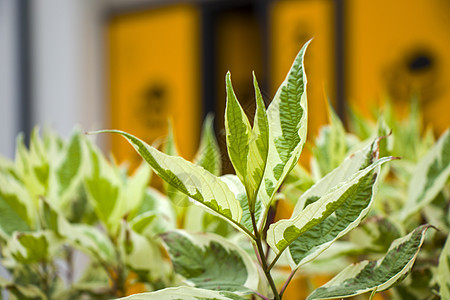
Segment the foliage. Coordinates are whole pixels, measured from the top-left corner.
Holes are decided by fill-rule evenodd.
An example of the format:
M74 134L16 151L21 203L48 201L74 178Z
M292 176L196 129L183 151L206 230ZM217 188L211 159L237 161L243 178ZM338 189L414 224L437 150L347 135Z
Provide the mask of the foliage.
M435 142L431 128L423 128L416 101L412 101L410 112L406 117L395 113L390 102L386 103L383 111L376 116L377 123L358 115L356 111L351 111L350 132L345 131L344 127L330 106L329 113L330 124L322 128L312 147L311 172L293 173L283 187L282 191L286 200L297 204L296 209L308 194L307 187L301 186L301 182L313 182L333 174L322 161L342 164L346 155L350 154L354 149L366 144L376 136L388 136L380 142L380 152L392 156L400 157L400 160L388 165L381 173L372 211L359 227L352 231L348 236L333 244L327 254L323 256L307 267L309 277L326 274L322 266L332 261L337 265L353 262L362 256L378 258L381 253L387 251L393 240L423 224L434 224L439 230L429 235L413 269L403 282L393 288L389 293L394 299L433 299L441 291L445 291L446 284L442 280L446 271L442 262L445 258L444 244L449 234L449 163L450 135L448 130ZM342 151L332 151L335 149L347 149ZM442 257L438 263L437 257Z
M107 161L96 146L85 138L79 130L75 130L67 142L51 131L46 131L41 139L35 129L30 142L30 148L26 149L22 137L18 137L16 161L2 160L0 176L0 205L1 209L0 228L0 245L2 252L2 264L9 272L10 278L1 279L1 286L10 292L11 297L19 299L71 299L75 297L109 298L129 294L135 287L139 291L152 290L167 286L172 282L170 264L164 261L158 233L175 227L175 217L167 197L147 186L150 179L151 171L145 163L129 177L125 168ZM79 268L80 256L85 256L85 267Z
M269 213L276 205L277 200L284 197L279 194L280 187L290 172L297 167L297 163L306 139L307 114L306 81L303 65L303 58L307 45L305 45L296 58L287 76L266 110L255 77L254 81L256 104L255 118L251 124L233 91L230 72L226 75L227 98L225 121L228 154L237 175L218 176L179 157L165 154L131 134L117 130L99 131L118 134L126 138L135 149L161 178L204 209L233 226L239 232L227 239L237 241L230 244L221 237L210 233L199 235L182 230L163 233L164 245L168 250L176 272L183 277L188 286L180 289L165 289L154 293L138 294L126 299L180 298L207 299L247 299L253 294L265 299L281 299L286 288L296 271L305 264L314 260L362 222L375 204L375 193L382 178L381 165L396 158L386 154L386 137L372 137L370 142L360 143L356 137L349 138L339 120L330 112L333 121L328 130L323 130L323 142L318 141L315 153L317 175L308 180L314 184L300 196L291 218L272 222ZM425 238L425 233L430 226L418 224L415 228L392 238L382 258L358 263L345 269L326 285L312 292L308 299L347 297L369 292L374 293L388 289L403 280L414 264ZM442 142L438 142L435 151L427 158L438 162L424 164L423 168L429 182L418 187L420 192L432 198L436 190L441 190L448 177L445 161L449 157L445 134ZM279 283L277 274L287 263L291 266L291 273ZM294 173L309 177L303 169ZM425 205L421 197L413 205ZM254 249L253 258L249 259L248 254ZM340 157L330 157L335 153Z
M0 285L14 299L96 299L121 297L131 299L281 299L294 276L321 274L325 263L327 275L336 276L324 285L311 291L307 299L332 299L385 291L400 299L428 298L433 291L445 299L449 294L449 229L448 181L450 170L450 132L445 132L435 144L430 133L422 139L420 125L412 122L404 125L396 120L390 110L376 126L353 115L354 134L348 133L330 106L330 124L322 129L312 148L311 174L297 163L306 142L307 120L306 77L303 64L307 43L299 53L270 105L266 109L254 74L256 113L251 123L233 91L230 72L226 76L227 102L225 116L227 151L236 174L221 175L220 153L212 129L212 116L206 117L199 150L192 163L178 156L175 133L170 130L162 151L128 133L117 130L99 131L119 134L126 138L146 162L133 172L105 157L97 147L76 129L67 142L54 133L46 131L41 138L36 130L31 138L29 150L19 136L15 161L0 159L0 243L3 264L9 277L0 279ZM294 207L290 219L274 220L273 215L283 201L290 201ZM162 192L148 186L153 171L165 182ZM87 262L85 267L77 266L81 260ZM417 270L427 276L416 276ZM390 162L400 156L404 159Z

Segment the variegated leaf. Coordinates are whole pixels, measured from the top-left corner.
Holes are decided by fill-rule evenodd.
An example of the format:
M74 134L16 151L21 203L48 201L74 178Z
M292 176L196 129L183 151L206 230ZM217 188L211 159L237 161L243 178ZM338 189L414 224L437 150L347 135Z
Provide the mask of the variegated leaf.
M118 203L120 202L122 189L122 179L112 165L109 164L99 150L93 144L88 143L89 160L90 164L90 169L84 179L88 199L93 207L96 214L99 219L107 228L111 232L116 232L120 218L115 216L117 211Z
M450 129L444 133L433 147L419 162L410 181L408 192L408 199L401 213L401 219L404 220L412 214L418 211L423 207L431 202L444 187L447 183L450 173Z
M16 230L23 231L35 228L36 224L36 200L32 198L25 186L13 175L5 172L6 173L0 173L0 212L1 216L0 221L0 231L9 236Z
M161 152L132 135L122 131L114 130L104 130L97 133L107 132L120 134L128 140L136 150L150 165L153 169L162 179L175 187L182 192L231 222L238 225L242 215L242 210L239 203L235 198L233 193L229 189L220 179L204 169L189 162L179 157L172 157Z
M47 296L46 296L38 286L32 285L22 285L15 282L12 282L1 277L0 278L0 288L8 291L9 295L15 297L12 299L16 299L39 300L48 300Z
M314 291L308 296L307 300L320 299L330 299L348 297L357 295L373 291L382 291L388 289L403 278L411 269L422 245L426 231L430 225L422 225L406 236L394 241L384 257L376 261L364 261L351 265L342 271L326 284Z
M248 185L248 169L249 147L252 131L252 129L244 110L239 103L233 90L230 72L228 72L226 76L226 80L227 100L225 114L225 124L227 147L230 160L232 163L237 175L246 188Z
M450 299L450 235L449 235L443 248L439 258L439 263L437 273L437 281L439 285L439 294L441 297L441 299Z
M247 165L247 184L246 188L249 199L250 211L254 213L256 208L257 210L260 203L257 203L257 194L262 182L268 154L269 144L269 125L266 110L256 77L253 72L254 85L256 101L256 110L251 137L249 144L249 149Z
M236 199L240 202L243 209L243 214L240 223L251 232L254 233L250 210L247 199L247 194L245 188L242 183L236 175L227 174L220 177L228 186L235 195ZM262 220L264 207L261 201L256 201L255 203L254 212L256 224L261 224Z
M121 201L121 205L120 209L122 212L122 214L129 214L130 219L135 216L135 214L143 200L145 196L145 193L149 184L151 176L151 168L146 163L142 163L139 167L131 176L127 177L124 188L123 188L125 195L126 200Z
M206 170L210 172L214 175L219 176L221 172L221 156L219 146L217 142L216 138L214 134L214 118L212 114L208 114L204 122L200 141L200 145L198 150L194 158L194 164L202 167Z
M130 226L137 232L149 236L154 236L176 227L176 215L169 198L157 190L150 187L145 191L143 200L136 216L130 222ZM155 219L151 216L155 216Z
M106 234L95 227L82 224L72 224L67 221L61 213L60 213L48 203L44 201L40 201L39 210L41 219L41 223L46 229L50 230L64 241L86 253L103 263L114 264L116 259L113 245L106 235Z
M261 186L258 192L258 196L263 202L266 207L269 206L275 193L281 184L285 177L298 161L304 144L306 140L307 126L306 75L304 71L303 60L305 52L309 42L307 42L300 51L295 60L286 78L278 90L267 110L267 114L269 127L269 146L268 150L267 161Z
M64 199L65 200L76 192L78 186L81 182L85 158L84 143L80 132L77 130L72 133L70 140L66 143L64 145L60 152L63 156L58 161L54 172L56 182L52 185L58 189L58 190L55 196L60 202Z
M51 256L55 254L55 250L58 246L54 235L49 231L38 231L34 232L29 232L25 233L19 232L14 232L5 249L6 255L4 256L13 257L17 261L21 263L27 264L41 262L48 260Z
M346 181L341 183L319 198L311 199L312 203L306 206L301 213L286 220L281 220L271 225L267 233L267 242L276 253L282 252L297 239L305 235L305 239L310 240L314 244L308 245L306 256L297 261L301 263L303 259L307 258L308 252L316 247L311 254L311 258L315 256L333 241L358 225L362 219L368 212L371 202L372 186L373 186L381 164L391 160L391 158L382 158L363 170L359 171ZM324 234L321 238L326 239L317 244L313 238L319 228L327 231L331 238ZM336 227L328 228L321 226L331 225Z
M188 196L179 191L177 188L168 183L169 182L164 181L163 186L166 194L172 202L172 203L176 205L177 215L183 216L185 208L189 204ZM165 142L163 146L163 152L168 155L173 156L179 156L179 153L176 142L174 129L172 120L169 120L168 125L168 133Z
M168 288L153 292L137 294L129 296L124 298L119 298L125 300L158 300L162 299L173 300L177 300L181 299L186 300L243 300L247 299L238 295L223 291L215 291L203 289L192 287L183 286L181 287Z
M224 291L247 293L251 290L256 290L259 282L259 276L256 266L250 256L243 250L235 244L222 237L212 234L189 234L185 231L177 230L161 235L167 247L176 272L181 275L190 283L199 288Z
M331 189L339 184L348 180L357 172L371 165L379 156L378 145L380 139L378 138L369 145L347 157L338 167L323 177L318 181L299 198L293 212L292 216L296 216L310 203L328 193Z
M38 128L35 128L31 135L29 151L27 150L24 141L23 135L19 135L17 139L16 152L16 169L19 176L22 180L30 193L37 201L37 197L41 195L46 195L48 191L49 175L50 170L49 161L45 154L45 149L42 141L39 136L39 132Z
M153 280L160 279L168 268L165 264L160 249L160 245L156 243L154 239L149 239L131 229L129 225L124 221L122 221L120 233L118 239L119 251L127 267L139 274L146 274Z
M330 124L321 127L319 133L319 134L315 140L314 146L312 150L313 154L313 158L311 162L311 168L313 172L313 177L317 179L321 178L340 165L347 155L349 148L349 144L346 132L344 126L332 107L331 103L328 102L328 120Z

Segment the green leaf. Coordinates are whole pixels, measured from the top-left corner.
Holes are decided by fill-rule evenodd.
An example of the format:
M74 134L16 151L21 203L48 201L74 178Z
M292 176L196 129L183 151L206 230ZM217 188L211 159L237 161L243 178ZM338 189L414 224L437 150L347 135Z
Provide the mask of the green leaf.
M150 187L145 192L144 198L138 211L137 216L130 221L130 226L137 232L149 236L153 236L174 229L176 226L176 216L172 206L168 197L157 190ZM156 216L154 220L153 219L152 215Z
M132 230L128 224L123 220L118 240L120 252L127 267L139 274L146 273L153 281L164 275L164 269L168 268L165 266L159 246L157 243Z
M269 145L269 127L267 115L265 107L255 74L253 73L254 86L256 101L256 111L254 119L253 128L251 134L251 138L249 142L248 164L247 171L247 194L250 199L250 211L255 212L255 205L258 206L257 194L263 179L264 172L267 160Z
M225 114L225 124L227 148L230 159L236 172L236 174L246 187L248 186L248 168L249 146L252 132L252 128L244 111L238 101L232 87L230 71L226 76L226 80L227 100Z
M355 243L363 250L373 252L384 253L389 247L394 240L402 236L402 229L398 227L395 223L380 215L375 215L364 220L361 225L353 230L350 234L349 241Z
M276 253L282 252L292 243L299 238L308 240L306 252L293 260L298 264L311 259L315 257L335 240L357 226L368 212L371 202L373 190L372 189L381 164L391 160L391 158L382 158L363 170L359 171L346 181L341 183L310 204L305 207L302 212L286 220L281 220L276 223L271 225L267 233L267 242ZM325 230L322 236L318 232ZM319 240L314 239L318 235Z
M179 157L173 157L165 154L150 146L141 140L127 133L116 130L109 130L105 131L100 131L97 133L106 132L120 134L130 142L136 150L150 165L153 169L162 179L175 187L186 195L204 205L216 213L237 225L242 217L242 210L239 203L235 198L233 193L229 189L220 179L204 169L189 162Z
M341 165L323 177L318 181L299 198L293 212L292 216L296 216L314 199L318 199L327 193L336 186L341 183L349 180L355 173L371 165L378 156L378 144L380 139L379 138L362 149L348 156L341 164Z
M115 260L116 259L115 255L114 246L105 234L97 228L83 224L73 224L67 229L71 229L63 232L64 237L70 244L84 252L88 254L92 257L99 261L113 265L116 263Z
M165 193L169 198L176 206L177 214L181 216L184 214L184 207L189 205L189 201L188 196L179 191L177 188L165 181L163 185ZM175 135L173 125L171 120L169 120L168 125L168 132L167 136L166 141L163 146L163 152L168 155L173 156L179 156L179 154L176 143L175 139Z
M396 283L402 280L412 267L424 240L425 232L431 226L427 225L422 225L406 236L396 240L392 244L386 255L382 258L376 261L363 261L349 266L337 275L325 285L317 289L307 298L308 300L319 299L327 299L347 297L353 296L376 290L377 292L388 289Z
M244 251L233 243L219 236L211 234L189 234L183 231L171 231L161 236L168 248L169 253L176 272L184 277L189 282L197 287L201 288L224 291L231 291L248 292L248 290L256 290L259 282L257 269L250 256Z
M80 176L83 164L83 144L81 138L80 132L78 131L74 131L68 143L64 145L63 154L64 155L58 166L56 168L56 175L58 191L58 195L60 196L64 195L68 191L70 187L76 187L80 180Z
M121 202L121 210L123 214L129 214L130 218L135 214L143 200L145 196L145 193L150 181L151 175L151 170L147 163L142 163L140 167L134 172L132 176L127 177L125 184L125 195L126 200Z
M8 243L6 251L8 256L12 256L17 261L21 263L27 264L45 261L54 253L53 249L57 246L55 243L56 241L51 233L46 231L39 231L37 232L24 233L16 232L14 233Z
M92 144L88 142L88 146L90 161L90 169L84 180L88 199L100 221L107 227L109 231L114 232L117 230L118 223L117 221L121 218L115 218L114 212L120 200L121 194L122 180L117 173L117 172L106 160L99 150Z
M331 104L328 101L328 117L330 124L320 128L319 134L315 140L314 147L312 150L313 155L312 164L312 168L315 172L315 178L320 178L339 166L346 157L350 147L345 129L341 121L335 112Z
M4 279L0 277L0 289L6 289L10 294L10 296L14 296L17 299L40 300L47 300L47 298L41 290L37 286L31 285L23 285ZM0 293L0 300L2 298Z
M29 152L26 148L23 139L23 135L19 135L17 139L16 154L16 169L19 176L21 178L31 195L36 198L41 195L46 195L48 191L49 176L50 172L49 160L46 156L44 146L39 136L39 131L36 127L31 134L30 147Z
M16 178L10 174L6 173L0 173L0 212L1 216L0 221L0 230L10 236L15 230L26 231L35 227L36 217L36 206L35 201L31 196L25 186Z
M401 213L401 219L405 220L412 214L418 211L432 201L445 186L450 175L450 130L447 130L440 138L433 147L418 163L409 184L408 195L408 199Z
M247 196L245 188L242 183L236 175L227 174L220 177L235 195L236 199L241 203L241 207L243 207L243 213L242 218L240 222L244 227L248 229L249 232L253 232L253 226L251 218L250 208L248 205ZM264 208L262 202L257 200L255 206L254 213L257 224L261 224L263 215L262 212Z
M437 281L439 285L439 294L441 297L441 299L450 299L450 280L449 282L450 274L450 235L449 235L443 248L439 258L439 263L437 273Z
M266 165L264 173L263 182L258 192L258 196L266 207L269 206L275 193L288 173L297 163L304 144L306 140L307 126L306 75L304 71L303 60L305 52L309 42L307 42L300 51L295 60L285 80L281 85L267 110L267 114L269 127L269 146Z
M211 113L206 116L203 126L199 148L194 158L194 164L202 167L214 175L219 176L221 172L221 161L222 163L220 151L214 132L214 118Z
M86 253L103 263L113 263L115 259L114 251L114 247L111 242L105 234L95 227L82 224L72 224L67 221L64 216L48 203L44 201L40 201L40 211L41 223L46 229L50 230L64 241Z
M192 287L183 286L183 287L168 288L161 290L153 292L137 294L126 297L119 299L140 300L158 300L163 299L182 300L243 300L247 299L238 295L227 292L221 291L214 291Z

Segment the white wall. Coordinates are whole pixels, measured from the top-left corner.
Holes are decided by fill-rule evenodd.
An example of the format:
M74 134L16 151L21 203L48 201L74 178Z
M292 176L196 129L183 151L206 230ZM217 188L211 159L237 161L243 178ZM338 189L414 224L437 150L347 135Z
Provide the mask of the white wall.
M104 128L105 106L103 99L104 70L102 21L104 0L31 0L31 61L32 100L31 125L50 126L66 137L75 125L81 125L85 130ZM18 80L18 57L17 41L18 37L17 18L17 0L0 0L0 155L12 158L14 154L15 138L20 127L20 120L17 91L20 87Z
M103 1L97 0L33 0L32 4L33 22L32 30L33 44L33 65L34 113L34 123L42 125L49 125L64 135L68 135L74 126L79 124L85 129L99 128L103 126L102 79L102 38L101 27L102 5Z
M14 154L15 142L15 137L18 130L18 125L17 88L16 83L18 75L16 71L17 67L16 44L17 33L16 22L15 0L0 0L0 155L12 158Z

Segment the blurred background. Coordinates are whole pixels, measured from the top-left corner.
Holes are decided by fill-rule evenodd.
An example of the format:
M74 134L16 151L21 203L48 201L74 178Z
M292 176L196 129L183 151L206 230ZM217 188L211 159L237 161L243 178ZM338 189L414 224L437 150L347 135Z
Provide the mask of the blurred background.
M307 40L314 38L304 60L308 77L309 137L317 135L319 126L327 122L326 99L329 99L345 123L347 109L353 107L367 116L389 98L401 109L409 106L412 98L417 96L426 124L431 124L437 134L449 126L450 93L450 0L380 0L376 1L340 0L197 0L193 1L159 0L0 0L0 155L14 156L15 138L19 131L28 136L35 125L51 127L66 136L77 123L85 130L113 128L127 131L151 143L167 133L167 119L171 117L181 155L190 159L197 148L202 121L208 112L216 114L216 131L219 143L224 144L223 117L225 102L225 73L230 69L236 94L251 118L254 108L254 96L251 71L255 72L267 105L284 79L296 54ZM103 141L105 149L111 149L118 159L141 160L121 138Z

